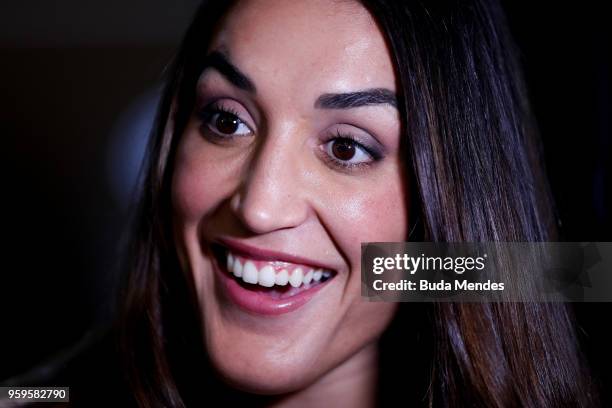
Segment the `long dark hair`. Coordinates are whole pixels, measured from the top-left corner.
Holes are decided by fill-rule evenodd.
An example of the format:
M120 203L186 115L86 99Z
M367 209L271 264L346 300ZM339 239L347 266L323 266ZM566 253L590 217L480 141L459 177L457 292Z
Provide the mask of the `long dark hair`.
M363 0L386 37L394 59L400 92L400 109L404 133L403 140L413 192L411 205L418 227L413 239L447 242L460 241L546 241L555 239L555 220L536 135L515 50L499 3L485 0L445 0L435 1ZM170 203L170 186L175 149L193 109L197 81L209 41L221 16L231 7L229 2L205 1L199 9L170 68L143 170L143 187L127 254L126 277L117 324L117 333L130 385L141 407L183 406L196 399L193 389L204 379L192 375L206 366L199 312L190 276L181 270L172 238ZM434 342L427 355L428 366L422 375L429 378L422 402L431 406L512 407L517 406L558 407L591 406L596 403L588 374L583 365L570 312L564 304L534 303L486 303L476 304L438 303L427 305L428 337Z

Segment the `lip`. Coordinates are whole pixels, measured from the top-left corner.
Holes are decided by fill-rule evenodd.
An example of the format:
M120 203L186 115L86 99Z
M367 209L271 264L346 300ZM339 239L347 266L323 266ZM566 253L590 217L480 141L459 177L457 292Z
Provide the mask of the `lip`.
M250 290L243 287L232 277L227 273L223 272L215 260L214 265L223 294L227 297L229 301L245 311L256 315L271 316L282 315L297 310L309 302L319 290L326 286L329 281L321 284L316 285L297 294L288 298L280 299L276 299L272 298L263 292Z
M251 290L244 287L220 265L216 257L212 263L217 275L217 280L222 296L242 310L251 314L262 316L277 316L295 311L308 303L316 294L320 290L328 284L333 278L304 290L290 297L279 299L271 297L255 285L255 290ZM227 240L223 240L223 245L232 251L256 259L306 264L318 267L324 267L303 258L267 250L258 249L239 243L233 242L229 244Z
M233 239L225 238L220 238L215 241L228 248L232 252L251 258L264 261L278 261L304 265L314 268L324 269L336 272L334 268L330 266L311 259L266 249L258 248Z

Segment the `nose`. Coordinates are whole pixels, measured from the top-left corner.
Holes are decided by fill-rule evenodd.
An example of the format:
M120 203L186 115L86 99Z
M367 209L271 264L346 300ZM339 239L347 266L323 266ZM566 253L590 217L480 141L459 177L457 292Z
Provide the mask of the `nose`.
M296 227L305 222L308 215L307 190L301 181L304 177L304 170L300 165L300 156L299 143L291 143L291 138L287 140L268 138L251 157L246 164L240 185L231 198L231 207L246 229L258 234L263 234L278 230Z

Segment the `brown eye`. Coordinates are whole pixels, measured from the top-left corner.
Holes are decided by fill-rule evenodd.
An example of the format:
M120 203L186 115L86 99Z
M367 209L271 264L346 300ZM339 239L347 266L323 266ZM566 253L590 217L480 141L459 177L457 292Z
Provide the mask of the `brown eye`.
M226 108L213 106L204 110L200 115L203 124L212 132L222 137L245 136L250 135L252 132L248 125L235 113L227 110Z
M356 154L356 150L355 143L348 139L339 139L334 141L333 140L333 144L331 148L333 156L337 159L343 161L348 161L352 159Z
M240 124L240 120L234 115L226 112L218 113L215 123L215 125L218 131L224 134L229 134L227 135L234 134L238 129Z
M379 156L373 153L367 148L364 145L350 137L340 135L330 140L323 145L322 148L329 159L335 164L343 168L347 168L366 165L374 161L378 160Z

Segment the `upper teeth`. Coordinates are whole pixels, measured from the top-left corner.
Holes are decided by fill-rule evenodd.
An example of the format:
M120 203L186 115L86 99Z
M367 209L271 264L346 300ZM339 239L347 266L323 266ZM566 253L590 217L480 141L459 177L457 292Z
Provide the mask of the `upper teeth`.
M297 267L291 271L287 269L282 269L278 272L270 265L265 265L258 270L254 262L247 260L242 260L230 253L227 257L227 270L237 277L242 279L245 283L256 284L266 287L271 287L275 285L284 286L288 284L296 288L304 284L308 285L312 281L319 281L323 278L327 278L331 276L330 271L319 269L312 269L310 268L305 271L302 267Z

